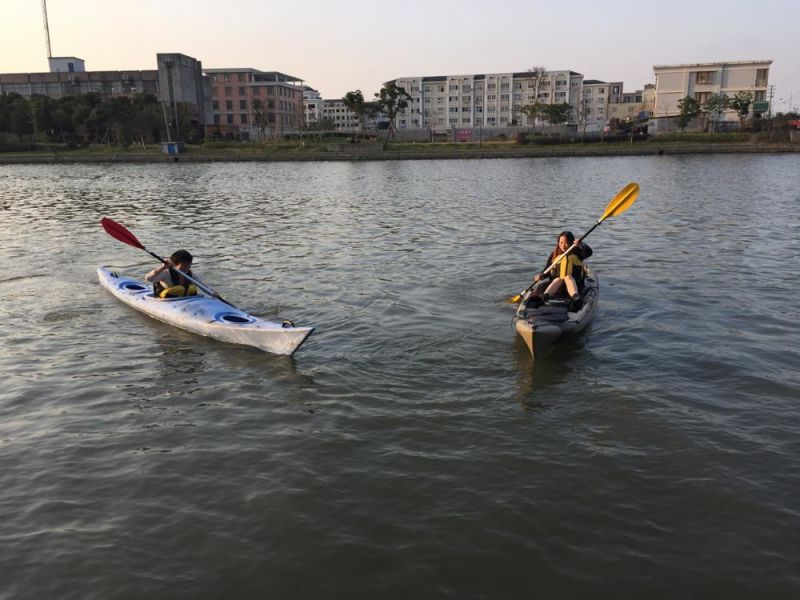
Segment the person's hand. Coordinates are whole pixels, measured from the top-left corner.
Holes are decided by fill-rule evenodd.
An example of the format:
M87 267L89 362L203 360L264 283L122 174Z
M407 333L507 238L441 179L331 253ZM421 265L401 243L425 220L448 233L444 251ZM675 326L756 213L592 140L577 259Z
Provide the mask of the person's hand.
M534 283L536 283L540 281L541 279L541 274L539 274L537 273L534 278Z
M158 270L158 272L162 272L172 267L172 262L168 259L166 259Z

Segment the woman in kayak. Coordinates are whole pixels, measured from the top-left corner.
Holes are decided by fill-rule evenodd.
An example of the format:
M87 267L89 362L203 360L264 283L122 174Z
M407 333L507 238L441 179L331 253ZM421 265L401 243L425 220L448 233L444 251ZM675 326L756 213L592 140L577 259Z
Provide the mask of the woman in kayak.
M581 284L585 276L585 270L582 261L590 257L594 253L590 247L579 240L577 245L568 256L560 261L558 265L545 276L550 283L544 291L543 298L545 302L552 296L558 294L565 285L567 292L572 301L570 309L577 309L579 302L579 293ZM575 237L571 231L563 231L558 238L557 246L549 256L543 272L549 268L556 258L568 250L575 241ZM535 283L543 279L541 274L537 274L534 279ZM541 290L541 286L536 286L535 290Z
M199 279L192 274L191 269L193 257L188 251L181 249L173 253L167 261L159 267L149 272L145 277L146 282L153 283L154 295L161 298L179 297L197 295L198 291L196 285L181 275L178 271L185 273L194 279Z

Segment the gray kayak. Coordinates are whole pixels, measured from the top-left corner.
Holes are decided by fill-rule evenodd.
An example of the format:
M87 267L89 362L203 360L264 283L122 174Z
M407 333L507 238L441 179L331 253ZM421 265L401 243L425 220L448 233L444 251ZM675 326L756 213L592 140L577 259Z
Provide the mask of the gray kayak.
M570 301L566 299L551 299L545 304L539 305L533 297L541 292L541 287L536 287L523 296L513 319L516 331L528 346L534 359L542 358L552 349L553 345L562 340L577 335L587 327L593 318L599 299L599 280L592 270L587 267L587 273L581 295L581 301L577 310L570 310Z

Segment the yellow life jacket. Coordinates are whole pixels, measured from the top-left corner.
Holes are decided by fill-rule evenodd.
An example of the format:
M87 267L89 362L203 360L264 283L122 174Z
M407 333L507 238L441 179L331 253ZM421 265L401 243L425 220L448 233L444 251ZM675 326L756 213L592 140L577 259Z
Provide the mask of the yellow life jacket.
M568 275L574 275L574 270L577 266L582 272L583 268L583 264L580 258L573 253L571 253L564 259L559 262L559 278L564 278Z
M197 295L198 291L196 285L190 283L184 286L180 284L171 286L163 289L159 294L160 299L161 298L180 297Z

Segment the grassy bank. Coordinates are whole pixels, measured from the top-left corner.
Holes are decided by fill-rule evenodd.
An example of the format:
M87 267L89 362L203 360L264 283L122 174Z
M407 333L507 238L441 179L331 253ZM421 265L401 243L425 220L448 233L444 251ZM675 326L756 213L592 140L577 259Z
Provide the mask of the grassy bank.
M641 141L604 143L575 141L570 143L537 143L519 144L514 141L458 142L378 142L350 143L346 140L316 140L269 142L263 144L235 142L212 142L195 146L187 146L185 152L177 156L163 155L160 145L118 147L110 144L75 148L50 144L26 151L13 150L0 153L0 163L117 162L170 162L333 160L381 160L404 159L543 157L572 156L614 156L719 153L771 153L800 152L800 144L765 140L741 134L719 134L712 136L705 134L675 134Z

